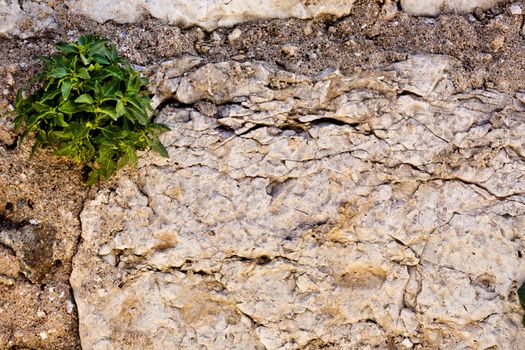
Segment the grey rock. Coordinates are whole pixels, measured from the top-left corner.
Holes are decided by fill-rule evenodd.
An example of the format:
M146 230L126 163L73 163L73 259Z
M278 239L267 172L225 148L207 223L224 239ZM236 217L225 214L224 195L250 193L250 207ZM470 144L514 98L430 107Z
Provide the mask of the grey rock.
M514 3L510 6L509 11L512 15L521 15L523 14L523 10L521 4L519 3Z

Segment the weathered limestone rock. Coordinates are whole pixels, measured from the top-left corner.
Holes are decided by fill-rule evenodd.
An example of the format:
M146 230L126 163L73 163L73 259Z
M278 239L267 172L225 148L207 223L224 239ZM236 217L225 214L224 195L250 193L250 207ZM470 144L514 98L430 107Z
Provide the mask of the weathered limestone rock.
M404 11L411 15L422 16L436 16L443 12L451 12L466 13L474 11L477 7L485 11L503 0L400 0Z
M447 74L457 63L447 56L413 56L407 61L350 76L332 70L311 78L273 69L263 63L224 62L204 65L199 59L188 57L153 68L158 103L170 98L185 104L184 108L165 107L158 118L173 129L162 136L171 156L168 160L145 154L135 177L122 176L115 188L101 189L82 211L82 242L76 256L71 281L79 311L81 341L85 349L249 349L387 348L388 343L420 349L473 348L514 349L525 340L515 288L525 277L523 226L525 222L524 106L517 98L494 91L456 91Z
M199 1L177 0L66 0L67 10L56 6L65 6L59 2L38 0L28 1L0 0L0 36L24 39L44 34L51 31L57 31L60 26L60 13L81 15L100 23L112 20L121 23L137 23L147 16L162 20L170 24L184 27L199 26L210 31L220 27L226 27L257 19L278 19L289 18L310 19L324 14L341 17L349 15L355 0L334 0L312 1L280 0L259 1L253 0L203 0ZM456 12L463 13L472 12L477 8L488 9L503 0L400 0L403 10L411 15L435 16L442 12ZM395 16L397 9L395 2L387 1L382 16L386 18ZM521 13L519 8L510 8L511 13Z
M45 2L39 1L24 1L24 2L12 0L0 0L0 36L13 37L18 37L22 39L28 38L37 35L42 32L56 30L58 25L55 13Z
M185 26L197 25L211 31L217 27L230 26L251 20L258 19L288 18L293 17L303 19L311 18L323 14L328 14L338 16L344 16L349 14L354 0L335 0L313 1L277 0L262 1L246 0L233 0L229 1L215 0L194 1L180 0L93 0L69 0L68 4L74 12L84 15L100 23L111 20L121 23L128 23L135 22L147 14L159 19L165 20L170 23Z

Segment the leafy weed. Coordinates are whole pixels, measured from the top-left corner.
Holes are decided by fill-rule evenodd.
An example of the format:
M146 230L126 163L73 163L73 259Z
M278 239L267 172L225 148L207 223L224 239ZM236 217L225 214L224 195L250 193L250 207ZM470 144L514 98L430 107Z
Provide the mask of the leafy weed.
M89 169L86 184L92 185L108 178L118 170L128 164L137 164L137 151L149 148L168 158L168 152L159 140L158 136L161 132L171 130L165 125L149 121L152 113L151 100L146 90L147 80L139 75L127 61L119 56L116 47L105 39L90 33L80 37L75 43L57 43L58 54L40 58L44 66L43 70L35 79L39 84L39 88L27 98L22 90L18 91L15 105L16 117L14 121L15 131L23 130L19 142L23 141L28 134L34 133L36 139L32 149L32 154L40 148L51 147L55 155L68 157Z
M525 283L523 283L517 291L517 292L519 299L520 304L523 310L525 310ZM522 323L524 327L525 325L525 316L523 316Z

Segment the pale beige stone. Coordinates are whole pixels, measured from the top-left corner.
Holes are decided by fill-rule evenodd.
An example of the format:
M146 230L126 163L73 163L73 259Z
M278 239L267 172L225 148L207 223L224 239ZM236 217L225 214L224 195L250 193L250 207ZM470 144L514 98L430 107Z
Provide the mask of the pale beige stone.
M83 347L91 349L159 349L174 346L181 349L316 349L333 344L350 349L387 348L388 339L399 339L398 347L427 349L490 348L513 349L525 340L515 288L525 277L524 251L525 197L522 112L514 105L515 97L494 91L456 91L448 76L457 63L449 56L411 56L407 61L354 75L328 70L317 76L302 76L275 69L263 63L220 62L207 64L189 57L150 68L158 102L171 97L190 106L181 108L164 107L158 119L173 129L161 136L171 156L167 160L148 153L141 157L137 174L120 177L115 189L102 189L85 206L81 216L83 241L75 258L71 282L78 308ZM190 105L203 100L215 105L217 114L206 116Z
M184 26L199 26L207 30L212 30L218 27L231 26L251 20L261 19L288 18L292 17L304 19L311 18L323 14L328 14L340 17L350 13L354 0L330 0L309 2L289 0L271 0L262 2L253 0L233 0L229 1L213 0L190 1L186 0L102 0L69 0L68 4L73 12L84 15L100 23L111 20L121 23L130 23L138 21L143 16L147 14L159 19L165 20L172 24Z
M18 37L22 39L40 35L43 33L56 30L58 27L58 21L55 12L45 3L38 1L24 1L24 2L13 0L0 0L0 37Z
M421 16L434 16L439 15L442 11L451 12L466 13L471 12L478 8L486 10L500 2L503 0L401 0L401 5L404 11L412 15Z

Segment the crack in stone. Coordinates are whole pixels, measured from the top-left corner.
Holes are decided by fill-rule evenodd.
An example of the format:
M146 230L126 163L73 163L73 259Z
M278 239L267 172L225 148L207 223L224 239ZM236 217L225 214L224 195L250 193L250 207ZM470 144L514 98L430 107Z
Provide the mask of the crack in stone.
M510 182L523 160L517 147L493 148L508 130L492 121L503 96L478 93L444 95L439 84L433 85L429 96L424 87L409 87L414 74L401 77L391 73L377 85L376 77L355 82L335 71L321 77L291 79L265 65L228 63L193 66L175 90L167 93L185 103L162 107L157 121L171 124L173 131L164 135L172 158L164 164L146 157L138 170L140 186L132 187L123 179L117 194L125 204L128 198L142 197L140 204L126 209L131 213L122 219L124 230L105 239L118 242L123 254L142 252L139 259L115 265L115 270L130 269L139 277L146 272L177 280L179 284L219 283L235 303L235 311L249 319L250 341L297 349L317 341L331 345L330 332L313 335L314 326L302 327L301 322L313 322L327 328L330 314L340 327L374 319L378 332L392 341L401 332L412 335L426 332L421 325L433 324L432 316L447 324L445 332L454 332L458 326L450 313L468 311L477 305L491 311L486 298L463 303L463 310L450 309L444 296L431 292L443 287L437 269L461 273L463 286L474 286L477 277L453 263L433 263L429 248L435 235L446 231L453 219L469 221L487 210L497 216L496 203L522 203L520 187ZM227 77L235 89L220 89L213 79L213 73ZM157 249L158 234L174 238L170 249ZM126 206L111 199L102 206L94 204L90 211ZM447 114L454 108L462 109L457 121ZM309 331L300 346L290 341ZM126 293L137 293L135 284L127 284ZM431 290L423 289L423 276L431 285ZM193 334L205 328L190 324ZM169 288L157 285L155 291L164 288L171 301ZM206 328L215 335L212 320ZM487 322L483 329L489 331L494 324ZM201 104L208 99L215 109ZM492 104L488 107L478 107L475 103ZM143 215L146 228L139 228ZM427 301L430 296L438 299L433 303ZM203 291L207 298L213 297L209 291ZM206 74L202 87L199 77ZM495 219L490 225L501 226ZM372 296L382 294L381 301ZM371 296L363 302L362 295Z

